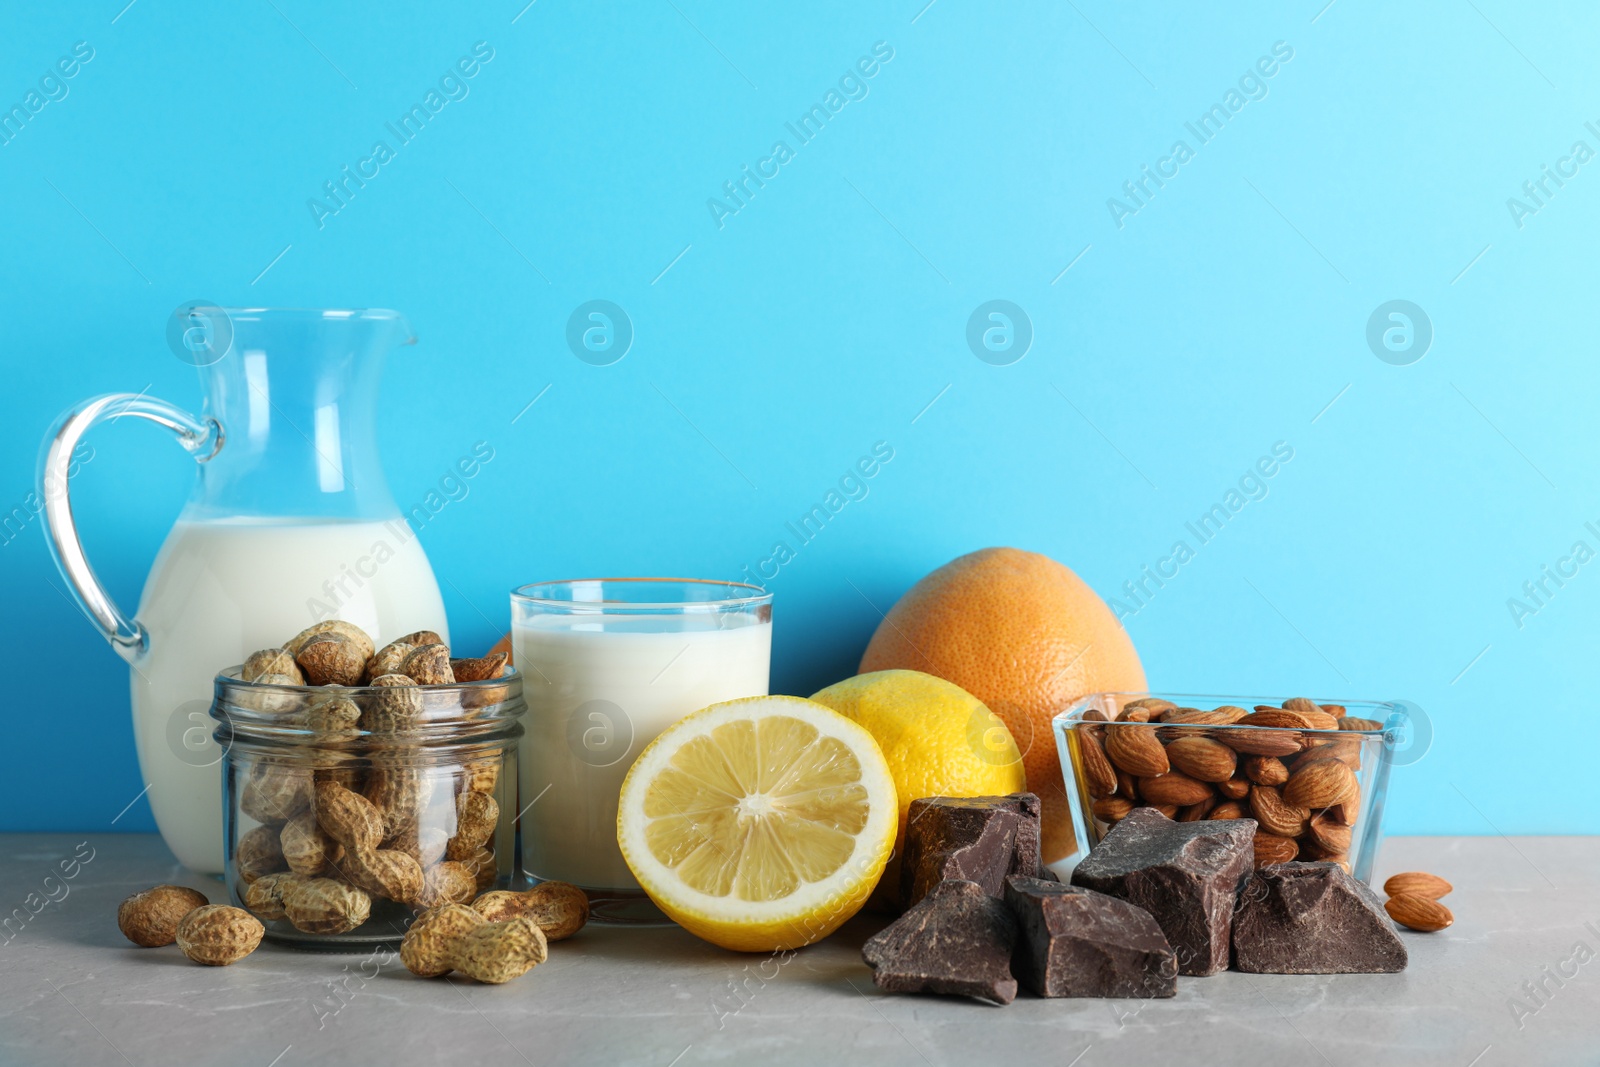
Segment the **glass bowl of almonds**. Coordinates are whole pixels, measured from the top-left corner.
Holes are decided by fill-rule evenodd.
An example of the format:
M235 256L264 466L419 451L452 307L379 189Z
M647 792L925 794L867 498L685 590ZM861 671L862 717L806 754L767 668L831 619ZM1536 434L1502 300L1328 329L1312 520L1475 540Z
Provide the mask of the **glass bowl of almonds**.
M503 655L457 660L435 632L417 631L380 648L348 622L320 624L217 675L211 713L223 751L226 878L233 903L261 919L269 939L303 947L350 950L383 943L398 943L417 912L448 903L470 904L483 893L509 888L513 877L517 742L522 733L522 680Z
M1074 865L1135 807L1153 807L1176 821L1251 819L1256 820L1255 859L1257 867L1294 860L1335 862L1362 882L1368 882L1376 855L1387 784L1395 750L1409 723L1404 705L1394 702L1150 693L1098 693L1081 698L1053 720L1078 849L1066 862Z

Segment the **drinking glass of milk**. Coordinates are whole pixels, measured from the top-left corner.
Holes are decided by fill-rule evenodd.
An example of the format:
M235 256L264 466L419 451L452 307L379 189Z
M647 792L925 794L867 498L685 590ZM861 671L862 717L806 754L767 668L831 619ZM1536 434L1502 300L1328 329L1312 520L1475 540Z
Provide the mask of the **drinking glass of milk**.
M276 647L312 623L335 617L360 625L380 645L422 627L447 635L444 603L415 531L431 514L419 506L402 513L386 485L377 445L378 379L389 352L416 341L404 317L392 310L227 309L197 305L176 311L167 326L174 353L198 368L204 403L198 415L143 393L105 395L82 402L60 416L47 443L40 473L45 525L51 552L87 617L129 664L137 756L157 825L179 862L198 872L224 871L221 750L213 738L209 712L216 675L258 649ZM99 582L80 542L68 480L78 443L91 429L123 421L154 423L170 432L197 464L191 495L153 564L135 615L128 617Z
M519 755L523 867L531 878L575 883L589 893L593 918L616 923L663 922L663 917L645 897L623 859L617 843L618 800L623 778L643 748L677 720L712 703L768 693L771 638L771 593L744 583L683 579L609 578L545 582L520 587L512 595L514 661L524 678L524 695L529 709Z

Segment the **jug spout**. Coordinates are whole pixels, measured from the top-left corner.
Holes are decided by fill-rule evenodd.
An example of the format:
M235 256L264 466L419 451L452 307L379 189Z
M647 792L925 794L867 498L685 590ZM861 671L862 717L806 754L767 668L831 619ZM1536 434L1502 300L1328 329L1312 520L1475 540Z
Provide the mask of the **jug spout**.
M205 316L212 357L200 365L205 413L220 423L229 443L201 472L201 484L190 503L189 518L388 519L398 514L379 463L376 436L378 382L387 353L417 340L406 318L398 312L381 309L196 308L192 313Z

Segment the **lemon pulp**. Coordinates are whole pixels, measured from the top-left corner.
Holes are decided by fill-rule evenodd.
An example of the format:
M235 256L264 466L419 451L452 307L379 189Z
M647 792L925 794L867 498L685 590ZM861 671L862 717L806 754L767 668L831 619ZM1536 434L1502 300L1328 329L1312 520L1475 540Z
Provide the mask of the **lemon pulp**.
M897 796L883 756L866 730L816 703L791 697L760 697L714 705L675 724L642 753L623 784L618 843L642 887L667 914L697 934L726 947L750 950L796 947L826 935L858 910L880 875L893 844L898 818Z

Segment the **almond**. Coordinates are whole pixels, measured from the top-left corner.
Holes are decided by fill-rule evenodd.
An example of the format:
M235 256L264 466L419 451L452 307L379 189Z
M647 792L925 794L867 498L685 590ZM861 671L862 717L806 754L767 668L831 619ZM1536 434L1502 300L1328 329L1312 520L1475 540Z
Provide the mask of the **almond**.
M1300 697L1293 697L1284 701L1282 707L1286 710L1297 712L1322 712L1321 706L1308 698Z
M1106 712L1098 708L1090 708L1083 712L1081 720L1085 722L1092 722L1101 723L1111 721Z
M1177 772L1173 772L1153 777L1141 777L1139 784L1141 796L1149 804L1160 807L1170 805L1181 807L1199 804L1213 796L1211 785Z
M1088 729L1080 727L1073 732L1079 742L1079 756L1086 788L1091 797L1102 798L1113 795L1117 790L1117 778L1115 770L1110 763L1100 740Z
M1254 755L1246 757L1241 767L1246 777L1257 784L1274 786L1281 785L1289 780L1289 771L1283 762L1276 757Z
M1334 731L1338 729L1338 719L1332 715L1320 710L1314 711L1301 711L1297 712L1308 724L1312 729Z
M1284 801L1275 787L1255 785L1250 790L1249 805L1253 816L1265 831L1272 834L1293 838L1304 832L1310 816L1308 809L1288 804Z
M1176 819L1179 810L1178 806L1167 804L1146 805L1159 812L1168 819Z
M1341 718L1346 715L1347 710L1343 705L1335 704L1321 704L1321 710L1337 718Z
M1449 882L1438 876L1423 872L1404 872L1391 876L1383 885L1384 893L1390 896L1414 896L1432 900L1436 900L1450 893L1454 887Z
M1329 739L1317 738L1307 738L1307 745L1300 755L1294 758L1296 766L1315 759L1331 758L1339 760L1354 770L1359 770L1361 766L1361 755L1360 742L1353 738L1333 737Z
M1234 751L1221 743L1206 737L1183 737L1168 744L1166 752L1170 764L1179 771L1202 782L1222 782L1232 777L1237 764L1237 756Z
M1144 697L1130 701L1123 706L1125 711L1129 709L1145 709L1153 715L1163 713L1178 707L1173 702L1157 697Z
M1310 729L1309 721L1303 716L1290 710L1267 708L1258 710L1240 719L1236 725L1264 727L1279 729Z
M1307 840L1325 853L1332 854L1348 854L1352 838L1352 827L1336 822L1323 812L1313 816L1309 822L1306 833ZM1386 888L1386 893L1393 895L1394 891Z
M1091 807L1095 816L1105 822L1113 824L1119 821L1133 809L1133 802L1119 796L1114 796L1095 800Z
M1248 796L1251 783L1245 778L1235 777L1223 782L1217 783L1217 789L1223 796L1231 800L1242 800Z
M1325 813L1329 818L1346 826L1354 826L1359 815L1360 803L1360 788L1358 782L1340 803L1327 809Z
M1240 804L1230 800L1218 804L1210 810L1206 818L1210 820L1227 820L1244 818L1245 814Z
M1231 725L1247 714L1244 709L1228 706L1210 710L1204 710L1192 708L1178 708L1164 714L1160 720L1164 723L1172 724L1207 725Z
M1117 774L1117 795L1133 802L1137 802L1139 795L1137 780L1134 776L1118 769Z
M1117 767L1139 777L1152 777L1166 773L1171 769L1165 750L1152 729L1135 726L1108 727L1105 745L1107 756Z
M1340 717L1338 721L1338 729L1345 731L1378 731L1383 729L1383 724L1375 720L1355 717Z
M1284 863L1294 860L1299 851L1298 844L1292 838L1273 834L1257 832L1254 839L1254 866L1258 868L1266 865Z
M1394 921L1411 929L1423 932L1435 932L1453 924L1453 915L1449 909L1436 900L1425 897L1404 894L1390 897L1385 903L1384 908Z
M1303 737L1297 729L1287 729L1265 723L1253 723L1249 721L1255 716L1247 716L1231 728L1217 730L1214 735L1217 740L1238 752L1249 754L1272 756L1286 756L1300 751ZM1245 728L1250 726L1267 728Z
M1185 822L1200 821L1209 817L1209 813L1216 804L1216 798L1212 796L1199 803L1183 807L1179 813L1179 821Z
M1116 722L1148 722L1153 716L1149 709L1141 707L1127 707L1117 716Z
M1282 798L1290 805L1308 809L1329 807L1340 802L1356 784L1354 772L1344 763L1336 759L1319 759L1299 764L1283 788Z

